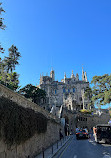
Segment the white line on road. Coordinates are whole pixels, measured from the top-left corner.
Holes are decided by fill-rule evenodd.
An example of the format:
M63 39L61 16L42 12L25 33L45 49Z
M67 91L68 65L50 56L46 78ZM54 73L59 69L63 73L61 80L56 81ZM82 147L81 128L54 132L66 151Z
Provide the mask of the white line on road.
M111 158L109 155L104 155L104 157L102 158Z
M74 158L77 158L77 155L74 155Z

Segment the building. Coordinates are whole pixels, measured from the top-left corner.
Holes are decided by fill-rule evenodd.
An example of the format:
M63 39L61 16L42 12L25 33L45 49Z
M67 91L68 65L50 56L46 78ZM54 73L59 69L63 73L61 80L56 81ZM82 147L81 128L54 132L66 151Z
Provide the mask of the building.
M96 113L88 114L83 113L79 112L78 113L76 119L76 126L80 127L81 128L88 127L86 128L90 129L98 124L108 124L109 120L110 120L110 116L108 110L106 109L101 109L101 112L100 110L98 114L98 109Z
M87 86L88 88L89 86L89 81L88 83L86 72L83 71L83 67L82 70L82 80L79 79L79 75L78 74L74 75L73 70L70 78L67 78L66 74L64 74L64 78L60 81L62 82L55 81L55 74L54 70L51 70L50 75L51 76L40 76L40 83L39 88L40 88L46 91L47 97L47 107L44 108L48 109L51 112L56 115L57 113L59 114L61 107L61 106L66 108L69 110L73 111L77 111L81 109L86 109L90 108L91 110L91 107L88 107L89 99L85 99L84 96L84 92Z

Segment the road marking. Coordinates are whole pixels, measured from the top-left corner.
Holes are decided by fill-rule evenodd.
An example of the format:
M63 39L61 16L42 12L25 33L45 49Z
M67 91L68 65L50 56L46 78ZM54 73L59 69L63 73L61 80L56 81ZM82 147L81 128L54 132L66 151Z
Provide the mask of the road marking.
M61 158L66 149L68 148L72 141L72 138L71 141L65 148L60 155L60 157L58 158Z
M74 155L74 158L77 158L77 155Z
M111 158L109 155L104 155L104 157L102 158Z

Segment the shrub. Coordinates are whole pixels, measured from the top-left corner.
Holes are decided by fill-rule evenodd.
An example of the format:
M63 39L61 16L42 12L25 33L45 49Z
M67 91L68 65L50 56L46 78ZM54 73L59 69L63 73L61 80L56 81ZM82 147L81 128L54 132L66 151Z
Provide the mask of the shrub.
M24 108L20 106L18 106L18 104L10 100L3 97L1 97L0 100L0 126L1 132L0 136L3 138L6 143L11 145L15 143L19 144L24 141L25 141L33 136L36 132L39 133L45 133L47 129L47 123L48 119L42 114L41 113L37 113L33 110L32 109Z
M89 114L93 113L89 110L83 109L79 111L82 113Z

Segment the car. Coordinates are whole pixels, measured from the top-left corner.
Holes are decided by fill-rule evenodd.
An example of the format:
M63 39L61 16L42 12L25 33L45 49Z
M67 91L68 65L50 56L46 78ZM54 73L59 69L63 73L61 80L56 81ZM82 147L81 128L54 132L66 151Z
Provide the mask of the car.
M82 130L78 130L76 133L76 139L83 138L89 138L89 135L87 129L80 129Z

